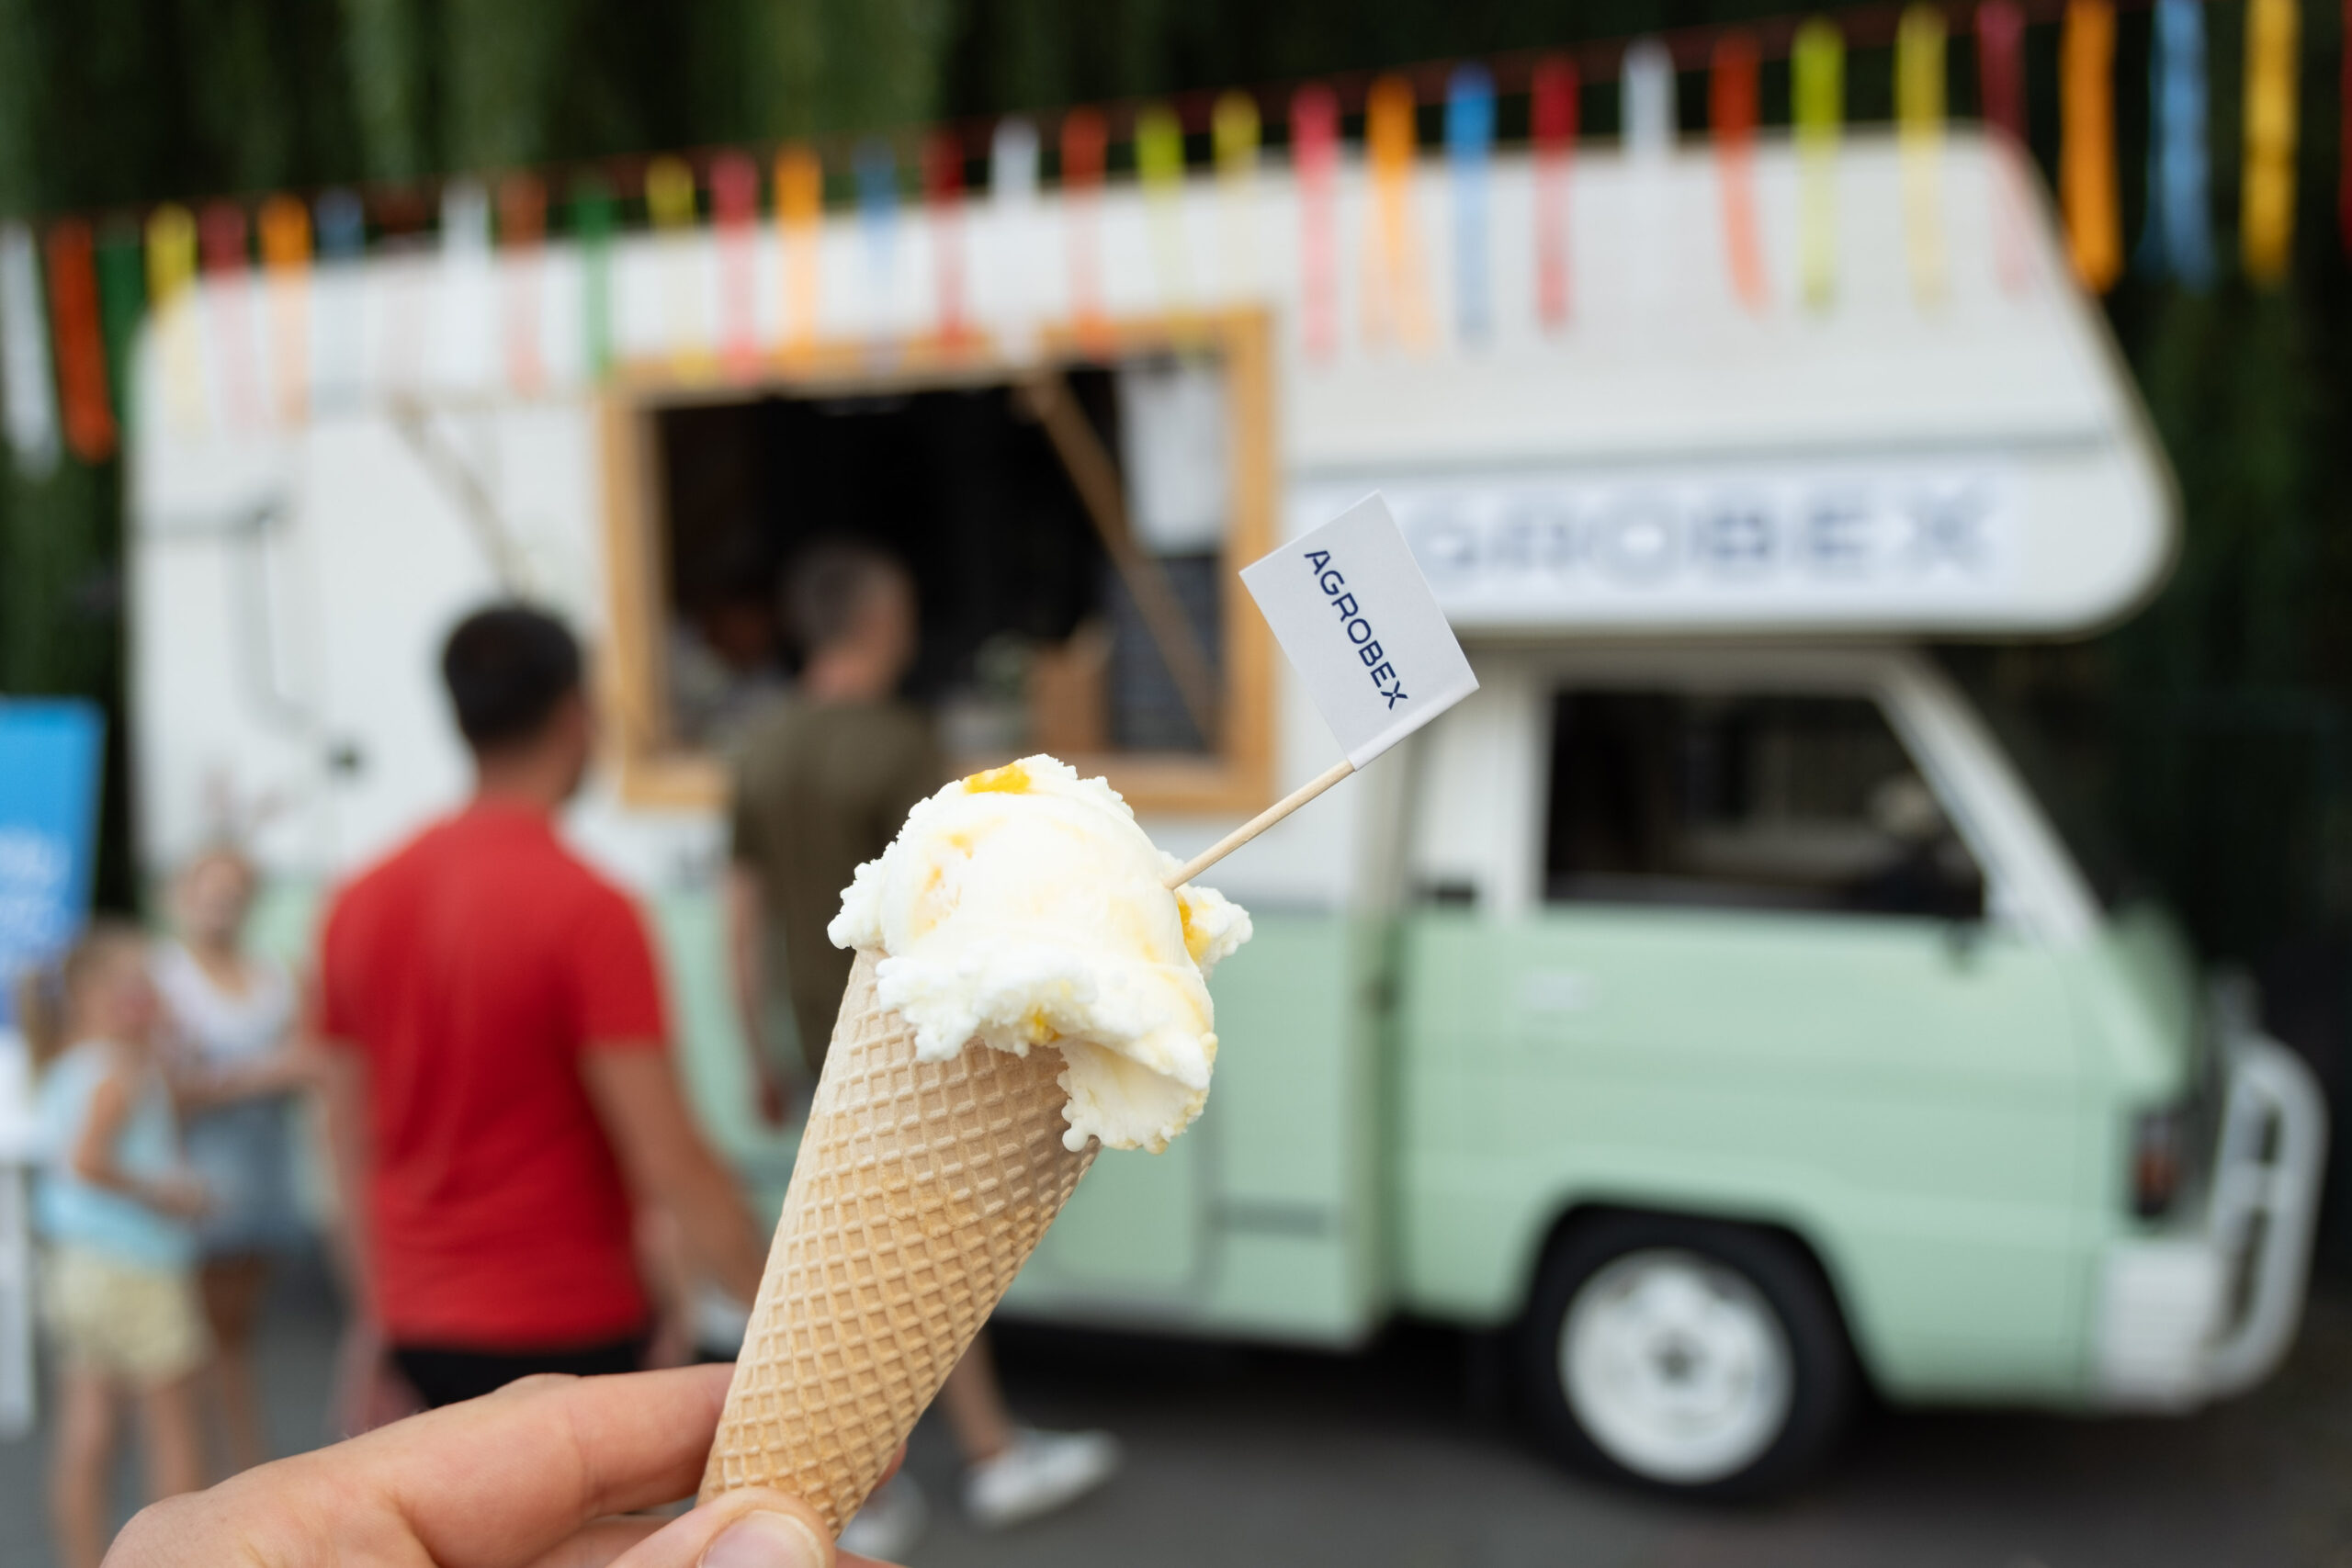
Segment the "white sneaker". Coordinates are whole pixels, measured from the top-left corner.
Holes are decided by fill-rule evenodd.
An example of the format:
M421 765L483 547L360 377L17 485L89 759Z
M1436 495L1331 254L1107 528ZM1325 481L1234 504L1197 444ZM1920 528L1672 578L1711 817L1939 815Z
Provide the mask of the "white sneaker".
M900 1559L919 1540L928 1525L929 1507L921 1491L911 1478L901 1472L872 1495L843 1529L837 1543L842 1551L888 1561Z
M967 1469L965 1483L965 1506L976 1523L987 1529L1001 1529L1054 1512L1100 1486L1118 1470L1122 1453L1117 1440L1106 1432L1049 1433L1016 1427L1012 1443L1000 1454Z

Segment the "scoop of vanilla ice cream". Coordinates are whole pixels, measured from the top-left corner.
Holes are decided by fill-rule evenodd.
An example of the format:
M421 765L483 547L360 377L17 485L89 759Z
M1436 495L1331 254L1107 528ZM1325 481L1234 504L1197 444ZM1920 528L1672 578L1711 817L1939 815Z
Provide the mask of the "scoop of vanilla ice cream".
M1251 935L1248 913L1213 890L1188 886L1170 893L1162 881L1180 863L1156 848L1105 779L1080 779L1069 765L1042 754L951 784L915 807L884 855L859 867L827 934L841 948L878 948L877 995L914 1027L919 1059L946 1061L973 1039L1018 1055L1046 1044L1063 1053L1068 1148L1078 1151L1092 1136L1108 1147L1161 1149L1204 1109L1217 1046L1205 976Z

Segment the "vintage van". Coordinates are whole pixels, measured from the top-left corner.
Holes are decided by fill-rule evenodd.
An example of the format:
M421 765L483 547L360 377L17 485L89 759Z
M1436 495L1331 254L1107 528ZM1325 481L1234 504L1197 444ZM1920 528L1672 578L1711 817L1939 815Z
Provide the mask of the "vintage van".
M2325 1128L2308 1073L2261 1033L2251 997L2209 984L2161 910L2104 905L2008 751L1925 649L1928 642L2078 636L2127 615L2162 582L2177 532L2168 474L2098 318L2066 276L2037 186L2007 148L1960 134L1905 176L1891 141L1852 136L1826 176L1833 243L1801 304L1798 165L1776 144L1747 164L1589 150L1566 172L1506 156L1471 181L1434 163L1385 192L1351 163L1328 204L1281 169L1069 205L1012 194L954 214L723 240L694 232L506 254L465 238L479 201L453 193L445 244L269 283L209 282L148 334L134 457L135 751L142 852L156 874L225 825L245 832L272 874L274 931L297 946L325 888L459 795L465 775L431 680L435 639L467 606L504 592L560 604L594 638L611 756L569 824L578 843L639 891L662 932L684 1056L712 1131L774 1201L793 1146L752 1118L720 956L728 722L775 682L773 581L796 541L849 527L904 551L926 606L919 691L973 761L1049 748L1112 778L1163 846L1187 855L1328 763L1336 750L1235 584L1235 568L1378 488L1404 526L1481 676L1474 699L1216 869L1258 931L1215 980L1223 1049L1210 1112L1166 1154L1101 1159L1005 1308L1035 1318L1345 1349L1403 1313L1506 1336L1528 1405L1565 1451L1665 1488L1758 1491L1800 1475L1866 1385L1888 1400L2178 1410L2248 1387L2278 1362L2297 1326ZM1752 179L1767 297L1731 288L1723 180ZM578 322L604 298L619 366L592 379Z

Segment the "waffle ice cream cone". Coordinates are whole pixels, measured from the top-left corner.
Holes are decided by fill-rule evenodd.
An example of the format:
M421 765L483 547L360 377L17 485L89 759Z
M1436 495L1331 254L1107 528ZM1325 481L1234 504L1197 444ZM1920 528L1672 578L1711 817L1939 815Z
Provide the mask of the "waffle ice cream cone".
M838 1531L856 1511L1088 1168L1099 1145L1067 1151L1061 1052L1039 1047L1022 1058L973 1042L945 1063L918 1062L912 1028L876 997L876 951L858 952L702 1485L703 1498L742 1486L771 1486L802 1497Z

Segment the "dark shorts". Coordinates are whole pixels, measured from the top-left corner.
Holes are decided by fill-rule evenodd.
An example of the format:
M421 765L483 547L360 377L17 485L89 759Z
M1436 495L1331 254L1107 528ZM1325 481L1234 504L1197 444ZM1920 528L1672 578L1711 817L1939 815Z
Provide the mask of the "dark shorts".
M428 1407L435 1408L487 1394L525 1377L546 1373L588 1376L628 1372L640 1370L649 1337L641 1332L618 1341L547 1351L482 1350L444 1347L394 1346L390 1352L393 1362Z

